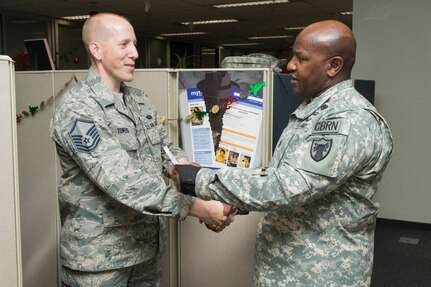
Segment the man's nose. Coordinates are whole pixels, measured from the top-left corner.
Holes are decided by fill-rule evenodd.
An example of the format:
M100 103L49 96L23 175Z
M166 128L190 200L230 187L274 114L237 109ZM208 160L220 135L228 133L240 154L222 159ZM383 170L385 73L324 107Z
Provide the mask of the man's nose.
M286 67L288 72L290 73L296 70L296 65L293 58L287 63L287 67Z
M135 45L133 45L130 50L129 53L129 57L135 59L137 59L139 56L139 54Z

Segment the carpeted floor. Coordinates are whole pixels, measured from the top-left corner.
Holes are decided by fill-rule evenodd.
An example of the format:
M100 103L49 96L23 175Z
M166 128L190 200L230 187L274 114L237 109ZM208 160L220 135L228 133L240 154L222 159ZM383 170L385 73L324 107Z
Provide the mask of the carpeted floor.
M372 281L371 287L431 287L431 230L430 225L420 224L404 224L401 222L388 221L389 220L378 220L376 229L374 263ZM399 241L402 236L407 242L413 242L419 239L418 244L403 243Z

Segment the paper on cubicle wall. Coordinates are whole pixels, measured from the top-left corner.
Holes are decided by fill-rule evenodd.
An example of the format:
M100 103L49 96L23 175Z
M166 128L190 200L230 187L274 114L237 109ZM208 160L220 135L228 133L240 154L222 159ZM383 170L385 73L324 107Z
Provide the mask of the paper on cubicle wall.
M179 90L182 139L182 146L190 159L201 164L206 167L219 168L230 166L246 168L260 166L262 157L260 147L261 141L261 130L263 115L263 94L261 90L256 96L252 95L245 99L240 97L240 92L249 92L250 84L263 81L263 71L194 71L190 72L181 72ZM216 113L210 112L215 104L221 109ZM234 101L226 106L227 98ZM200 113L200 117L196 116Z

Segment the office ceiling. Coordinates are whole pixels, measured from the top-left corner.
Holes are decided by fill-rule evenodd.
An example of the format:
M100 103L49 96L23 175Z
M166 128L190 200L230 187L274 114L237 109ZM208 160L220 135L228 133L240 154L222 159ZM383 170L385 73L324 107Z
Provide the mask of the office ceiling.
M194 32L207 32L202 35L166 37L177 41L190 42L198 42L215 46L238 43L259 43L256 48L263 50L283 49L291 46L298 31L286 31L284 27L302 27L316 21L327 19L337 19L351 27L352 15L343 16L339 12L352 11L353 0L290 0L290 3L218 9L211 5L241 2L249 2L253 0L37 0L0 0L0 9L7 11L29 14L52 18L59 18L67 16L87 14L91 11L104 12L114 12L128 17L134 26L136 32L144 32L156 36L165 33ZM205 20L218 20L220 19L235 19L239 21L233 23L198 25L181 25L180 22L185 22ZM281 36L286 34L289 38L275 39L248 39L249 37L274 36Z

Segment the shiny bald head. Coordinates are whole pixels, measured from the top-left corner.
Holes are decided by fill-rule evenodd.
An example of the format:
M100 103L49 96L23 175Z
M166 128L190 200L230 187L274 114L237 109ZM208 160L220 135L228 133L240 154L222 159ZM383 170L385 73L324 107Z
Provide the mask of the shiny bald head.
M328 58L338 56L343 59L343 66L340 72L344 77L349 77L355 61L356 53L356 41L350 28L341 22L333 20L327 20L314 23L302 30L298 37L306 38L309 44L311 49L326 53Z
M287 65L287 70L291 76L291 83L295 93L309 100L319 96L323 91L336 84L342 81L350 79L351 71L355 61L356 46L356 42L350 28L340 22L332 20L326 20L309 25L299 33L292 47L293 56Z

